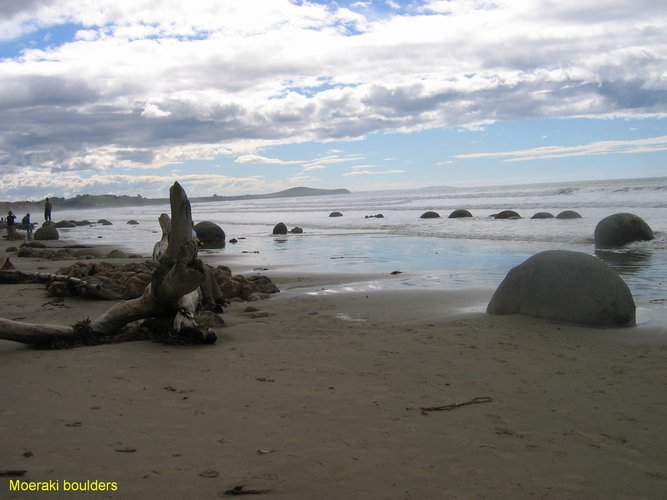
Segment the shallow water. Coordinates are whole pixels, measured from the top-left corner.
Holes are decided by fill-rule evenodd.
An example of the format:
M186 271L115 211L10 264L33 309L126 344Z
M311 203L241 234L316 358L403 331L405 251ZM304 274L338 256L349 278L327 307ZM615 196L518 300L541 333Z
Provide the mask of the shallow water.
M660 314L665 307L667 274L667 178L458 189L442 188L299 198L193 203L192 210L194 222L209 220L221 226L229 239L237 238L239 242L217 250L202 250L211 263L230 263L235 272L246 272L258 267L279 271L357 274L403 272L382 286L390 286L442 289L497 286L511 268L538 252L550 249L567 249L596 255L617 270L628 284L641 309ZM160 237L158 214L169 211L166 204L162 206L115 209L101 209L55 213L54 219L109 219L113 226L94 225L60 230L63 239L119 245L132 252L150 255L154 244ZM655 230L655 240L635 243L614 251L594 251L593 236L595 227L602 218L617 212L632 212L643 218ZM570 220L529 218L536 212L548 211L555 215L565 210L576 210L583 218ZM279 222L304 228L304 234L271 235L273 226ZM506 209L516 210L523 218L516 220L497 220L489 216ZM468 209L474 217L462 219L448 219L449 213L458 208ZM426 210L438 211L442 217L438 219L419 219ZM331 211L341 211L344 217L330 218ZM136 219L140 225L126 225L128 219ZM382 212L384 218L365 218Z

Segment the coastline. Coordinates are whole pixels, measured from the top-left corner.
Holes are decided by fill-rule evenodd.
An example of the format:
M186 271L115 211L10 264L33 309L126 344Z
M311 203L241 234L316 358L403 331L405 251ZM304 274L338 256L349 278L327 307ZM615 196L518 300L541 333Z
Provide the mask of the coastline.
M667 411L667 336L663 328L593 329L517 316L489 316L479 310L490 290L384 290L350 286L349 276L267 272L283 293L261 302L230 304L216 345L192 348L137 342L44 352L0 340L0 375L6 381L0 415L4 451L0 469L26 469L25 481L116 481L119 490L91 495L100 498L154 498L215 497L236 486L272 490L267 498L433 498L437 497L524 498L660 498L667 484L667 431L663 430ZM68 298L57 302L46 297L43 285L3 285L2 316L25 321L65 324L104 313L114 302ZM70 262L13 257L12 261L20 270L54 271ZM489 397L489 402L423 414L420 408L474 400ZM9 478L2 478L0 489L8 493ZM26 493L9 493L9 498L24 498ZM257 311L243 312L251 304Z

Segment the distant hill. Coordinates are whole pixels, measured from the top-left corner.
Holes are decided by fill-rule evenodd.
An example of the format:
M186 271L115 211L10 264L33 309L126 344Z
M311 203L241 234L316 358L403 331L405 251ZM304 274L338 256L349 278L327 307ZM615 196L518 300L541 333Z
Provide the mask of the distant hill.
M195 201L199 202L204 201L228 201L243 200L260 199L283 198L294 197L331 195L350 194L350 191L346 189L321 189L305 187L297 187L277 192L265 194L256 194L233 196L218 196L199 198L191 198L191 201Z
M69 199L57 197L50 198L54 211L66 209L77 209L134 206L141 206L165 204L169 202L168 198L146 198L139 195L135 196L99 195L84 194ZM193 202L231 201L261 199L350 194L348 189L320 189L305 187L296 187L274 193L241 195L237 196L220 196L216 195L205 197L199 197L189 198ZM29 211L39 214L43 209L44 200L36 201L0 202L0 213L5 214L11 209L18 214Z

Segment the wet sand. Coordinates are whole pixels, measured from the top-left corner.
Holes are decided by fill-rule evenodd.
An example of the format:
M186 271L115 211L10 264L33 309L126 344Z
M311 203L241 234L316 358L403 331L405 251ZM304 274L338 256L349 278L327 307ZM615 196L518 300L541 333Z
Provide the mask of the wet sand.
M0 478L3 498L78 498L83 495L63 492L64 481L115 481L118 491L85 494L91 498L217 498L236 486L271 491L258 498L587 498L663 498L667 487L667 331L664 327L617 329L585 328L519 316L491 317L482 312L493 290L379 290L345 287L349 276L273 274L265 272L284 291L266 301L230 304L215 346L179 347L140 342L45 352L0 340L0 376L3 381L0 404L0 469L26 469L23 481L58 481L62 491L45 494L9 492L9 477ZM53 300L47 297L43 285L1 285L1 316L15 320L68 324L103 313L113 303L78 299ZM18 269L54 271L68 263L12 258ZM420 409L475 401L480 401L437 412Z

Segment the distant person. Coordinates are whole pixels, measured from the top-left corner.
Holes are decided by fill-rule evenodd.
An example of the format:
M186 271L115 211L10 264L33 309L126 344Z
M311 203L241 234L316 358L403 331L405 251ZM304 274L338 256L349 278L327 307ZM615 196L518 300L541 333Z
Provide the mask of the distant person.
M8 211L7 222L7 229L8 233L7 238L8 240L12 240L16 239L15 226L15 220L16 218L12 211Z
M51 215L52 207L51 203L47 197L45 201L44 211L44 215L45 221L50 222L51 220Z
M26 237L28 241L32 240L33 227L30 218L30 213L28 213L22 218L22 223L26 231Z

